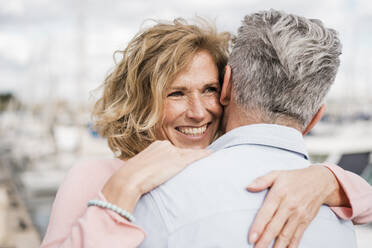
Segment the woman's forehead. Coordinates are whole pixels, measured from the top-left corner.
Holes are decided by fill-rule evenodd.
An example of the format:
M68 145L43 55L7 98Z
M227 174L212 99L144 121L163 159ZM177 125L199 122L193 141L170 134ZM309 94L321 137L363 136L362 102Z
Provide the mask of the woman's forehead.
M214 84L219 82L218 73L218 69L212 57L208 52L203 50L199 52L194 56L189 65L185 69L178 73L173 81L170 85L171 88L184 87L197 85Z

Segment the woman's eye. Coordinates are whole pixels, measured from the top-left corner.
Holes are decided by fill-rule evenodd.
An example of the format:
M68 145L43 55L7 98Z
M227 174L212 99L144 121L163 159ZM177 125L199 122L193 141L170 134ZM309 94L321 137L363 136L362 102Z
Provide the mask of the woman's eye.
M185 95L182 93L184 92L178 91L174 91L176 92L172 92L166 96L170 97L177 97Z
M215 87L208 87L208 89L207 87L205 91L208 93L212 93L219 92L219 89Z

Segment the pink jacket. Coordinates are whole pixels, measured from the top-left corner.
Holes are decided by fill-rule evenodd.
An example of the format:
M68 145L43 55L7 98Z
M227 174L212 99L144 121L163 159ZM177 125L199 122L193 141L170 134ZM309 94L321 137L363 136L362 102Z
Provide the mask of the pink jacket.
M142 242L145 237L145 233L141 228L130 223L115 213L109 210L96 207L87 207L87 202L92 199L106 200L100 191L112 174L122 166L124 162L118 159L112 159L110 160L103 160L86 162L72 168L60 187L55 200L51 214L48 229L40 248L59 247L73 248L104 247L116 248L123 247L136 247ZM372 187L360 177L337 166L333 165L324 165L332 171L342 186L351 204L351 208L339 207L332 208L335 213L341 218L346 219L352 219L354 223L362 224L372 221Z

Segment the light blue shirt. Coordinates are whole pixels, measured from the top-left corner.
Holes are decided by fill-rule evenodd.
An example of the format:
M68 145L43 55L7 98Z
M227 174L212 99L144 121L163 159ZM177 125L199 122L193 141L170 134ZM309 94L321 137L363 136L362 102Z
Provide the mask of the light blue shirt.
M224 247L229 248L252 247L248 242L248 232L256 214L264 199L266 192L250 193L244 188L257 177L274 170L297 169L309 166L308 158L302 134L294 129L278 125L258 124L240 127L228 132L209 146L216 152L210 156L191 165L175 177L141 198L134 213L137 219L137 224L145 230L147 236L141 247L158 248L168 247L173 248L191 248ZM334 213L326 206L322 206L318 214L309 226L301 240L300 247L318 248L323 247L351 248L356 247L356 240L352 222L339 220Z

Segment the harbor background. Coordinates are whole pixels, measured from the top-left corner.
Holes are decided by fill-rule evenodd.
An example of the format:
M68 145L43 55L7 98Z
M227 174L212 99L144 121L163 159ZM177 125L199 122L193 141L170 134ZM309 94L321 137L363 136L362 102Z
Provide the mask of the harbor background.
M294 1L224 0L206 1L200 0L178 1L160 0L156 1L84 0L14 0L10 1L0 0L0 247L38 247L48 224L50 210L55 194L67 171L78 161L113 156L103 139L93 131L90 113L94 102L101 93L100 85L114 66L113 51L124 49L127 43L141 27L155 23L150 19L171 20L179 16L188 19L200 16L215 22L218 30L235 33L244 15L260 10L272 8L308 17L321 19L326 25L339 31L343 47L342 62L336 81L327 99L327 112L322 121L306 139L307 145L313 161L338 163L345 168L359 174L372 184L372 2L365 0ZM372 225L356 226L358 248L369 247L372 242Z

